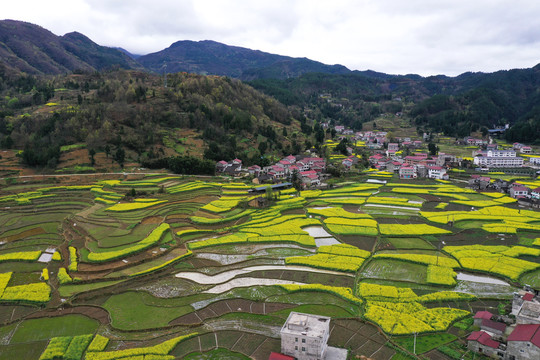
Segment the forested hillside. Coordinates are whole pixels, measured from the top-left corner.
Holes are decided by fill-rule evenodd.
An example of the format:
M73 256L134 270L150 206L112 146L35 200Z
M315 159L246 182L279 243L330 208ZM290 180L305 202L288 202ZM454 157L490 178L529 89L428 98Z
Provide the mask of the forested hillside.
M298 131L300 114L292 112L273 98L264 95L239 81L224 77L195 75L182 73L168 75L165 88L164 78L137 71L118 71L50 77L36 77L29 75L15 75L3 70L0 74L0 145L4 148L22 149L21 158L26 164L33 166L45 166L53 169L57 166L61 151L69 145L86 147L91 158L97 152L104 152L120 164L129 161L140 163L170 156L193 156L210 160L241 158L248 163L261 162L261 155L270 154L283 155L304 147L305 138Z

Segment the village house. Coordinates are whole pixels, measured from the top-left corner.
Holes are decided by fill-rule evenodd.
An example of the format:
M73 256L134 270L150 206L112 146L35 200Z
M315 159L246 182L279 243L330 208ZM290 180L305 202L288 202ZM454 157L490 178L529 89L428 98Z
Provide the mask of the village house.
M500 343L492 339L490 335L484 331L473 331L467 338L468 344L467 348L474 352L483 354L487 356L494 357L502 357L498 355L499 351L504 357L504 353L499 350Z
M538 188L532 189L530 194L530 198L533 199L539 200L540 198L540 187L536 187Z
M471 188L480 190L484 190L490 186L492 180L488 177L482 176L477 174L473 174L470 178L468 183Z
M253 165L249 167L248 168L248 173L251 175L258 176L261 171L261 167L258 165Z
M433 179L446 180L449 178L445 168L438 166L431 166L427 168L428 170L428 177Z
M516 150L516 151L521 149L524 145L518 142L514 142L516 143L513 143L513 149Z
M473 322L474 326L480 327L482 323L482 321L486 319L491 320L493 316L493 315L491 312L487 311L478 311L473 317Z
M329 327L331 318L329 317L300 313L292 311L281 329L281 352L286 355L292 356L299 360L321 360L325 359L327 348L327 343L330 331Z
M216 172L219 172L234 176L238 176L242 175L242 161L239 159L234 159L233 161L227 162L223 160L220 161L216 163Z
M532 152L532 148L529 146L523 146L522 148L521 146L520 153L525 154L531 154Z
M405 164L401 166L399 170L399 175L400 179L413 179L417 177L416 170L414 166Z
M512 313L516 318L516 324L540 324L540 297L536 291L526 286L525 288L514 294L512 305Z
M523 166L524 158L516 156L516 152L513 150L488 150L486 151L477 151L473 152L474 160L473 159L474 164L479 166L486 167L504 168L515 167L519 167Z
M540 324L518 324L512 332L507 338L506 359L511 360L536 360L540 359Z
M530 157L529 159L529 163L533 165L540 165L540 157Z
M520 186L512 186L509 191L509 193L512 198L519 199L528 198L529 196L529 188L524 186L518 185Z
M484 143L485 142L481 139L477 139L469 137L465 139L466 144L470 146L482 146Z
M391 172L398 172L400 167L402 166L402 163L398 161L389 161L391 162L387 163L386 169Z

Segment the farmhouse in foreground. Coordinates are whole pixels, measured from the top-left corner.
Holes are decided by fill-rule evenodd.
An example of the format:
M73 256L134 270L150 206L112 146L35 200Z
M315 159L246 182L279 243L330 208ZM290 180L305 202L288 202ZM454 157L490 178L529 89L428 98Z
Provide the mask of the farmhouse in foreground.
M291 312L281 330L281 350L282 354L296 358L298 360L345 360L347 357L347 350L330 347L327 344L330 333L330 317L301 313L295 312Z

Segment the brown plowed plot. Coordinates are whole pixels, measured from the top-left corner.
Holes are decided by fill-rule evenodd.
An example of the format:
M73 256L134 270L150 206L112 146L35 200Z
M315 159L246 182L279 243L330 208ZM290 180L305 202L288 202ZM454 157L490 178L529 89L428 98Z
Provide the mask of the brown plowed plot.
M433 360L447 360L452 359L435 349L431 351L423 354L422 353L422 357L427 358Z
M452 200L447 197L441 197L429 194L418 194L416 195L424 199L429 202L436 202L445 201L445 199L450 200Z
M44 310L32 313L25 318L29 319L34 318L50 317L54 317L66 315L71 314L80 314L94 319L98 321L102 324L106 325L110 324L110 320L109 315L107 311L99 307L89 306L79 306L71 308L57 309Z
M363 250L369 251L371 252L372 251L377 239L376 237L361 236L347 235L340 235L336 237L343 242L357 247Z
M352 319L342 319L340 320L333 320L331 324L331 332L329 340L329 345L333 346L349 348L353 356L362 355L378 360L388 360L395 354L394 350L385 346L387 339L379 332L375 326Z
M322 284L331 283L333 286L354 287L354 278L347 276L331 275L322 273L297 271L277 270L267 270L265 271L256 271L249 273L240 275L237 277L248 277L273 278L283 280L295 281L305 283L311 283Z
M30 229L17 234L12 235L2 238L0 238L0 241L10 242L26 238L31 236L38 235L46 233L44 229L40 227L35 227L37 228Z
M222 300L211 304L204 308L182 316L173 320L168 324L173 325L191 325L201 323L210 318L220 317L225 314L233 312L238 312L258 314L268 314L277 311L294 307L296 305L279 303L264 303L256 302L240 299L231 299L227 300Z
M163 222L163 218L159 216L152 216L150 217L144 218L140 223L144 225L147 224L160 224Z
M249 356L257 350L262 343L266 340L266 336L250 333L245 333L236 343L230 350L239 352L245 354Z
M11 305L2 304L0 315L0 323L8 323L22 319L35 312L38 311L36 308L27 306Z
M268 355L272 352L280 352L281 348L281 343L280 339L266 338L264 342L260 344L258 348L249 356L256 360L268 360Z

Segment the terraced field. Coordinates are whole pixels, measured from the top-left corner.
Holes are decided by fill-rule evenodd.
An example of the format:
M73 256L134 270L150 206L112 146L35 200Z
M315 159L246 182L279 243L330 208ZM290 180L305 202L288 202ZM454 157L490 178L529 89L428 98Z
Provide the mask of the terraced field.
M462 340L470 331L471 312L478 310L500 311L520 284L540 284L540 212L521 209L503 194L478 193L453 183L427 182L421 184L394 180L391 174L368 174L326 190L284 190L262 207L250 184L213 179L200 180L153 174L137 180L116 179L63 185L33 183L3 185L0 197L0 359L249 359L267 359L270 352L280 350L279 330L291 310L332 316L330 345L349 348L351 356L365 356L381 360L414 358L410 345L413 333L423 334L421 351L436 359L447 357L436 348L448 345L468 358ZM463 273L476 274L484 283L460 280ZM378 176L390 181L385 185L365 182Z

